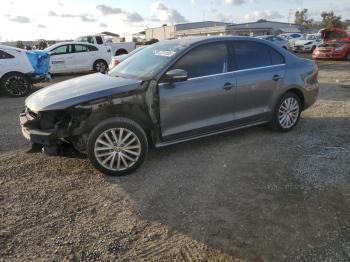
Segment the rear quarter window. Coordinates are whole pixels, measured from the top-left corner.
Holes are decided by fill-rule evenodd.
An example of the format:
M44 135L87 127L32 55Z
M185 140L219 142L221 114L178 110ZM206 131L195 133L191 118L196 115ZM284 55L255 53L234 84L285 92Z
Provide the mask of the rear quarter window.
M14 56L4 51L0 50L0 59L9 59L14 58Z
M283 64L285 63L285 59L284 56L274 49L270 47L268 47L269 53L270 53L271 63L273 65Z

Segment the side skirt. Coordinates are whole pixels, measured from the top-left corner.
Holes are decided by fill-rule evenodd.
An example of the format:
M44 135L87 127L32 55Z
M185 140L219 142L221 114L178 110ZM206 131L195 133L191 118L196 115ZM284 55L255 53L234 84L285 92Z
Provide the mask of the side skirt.
M270 122L268 121L257 121L259 122L250 123L234 127L223 129L216 131L204 133L197 135L191 136L184 138L176 139L169 141L163 142L159 142L155 144L155 147L158 148L167 146L175 144L193 140L202 138L218 134L229 132L237 130L246 128L260 125L265 124Z

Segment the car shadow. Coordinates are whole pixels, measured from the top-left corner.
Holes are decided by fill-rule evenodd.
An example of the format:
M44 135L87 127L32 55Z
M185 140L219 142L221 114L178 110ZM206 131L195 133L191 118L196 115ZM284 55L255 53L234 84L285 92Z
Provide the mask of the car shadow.
M348 133L350 129L350 118L309 118L305 117L292 132L284 134L274 133L263 127L252 128L202 139L161 149L151 151L146 162L136 173L121 178L107 177L108 182L120 185L130 196L136 204L135 211L142 219L155 221L170 227L208 245L222 250L230 254L239 254L243 259L261 261L294 261L295 257L308 261L321 249L329 250L330 257L340 250L344 251L344 241L350 237L350 233L345 229L349 224L350 214L348 201L350 174L350 141ZM325 238L330 234L337 234L337 239ZM335 213L338 220L334 224Z

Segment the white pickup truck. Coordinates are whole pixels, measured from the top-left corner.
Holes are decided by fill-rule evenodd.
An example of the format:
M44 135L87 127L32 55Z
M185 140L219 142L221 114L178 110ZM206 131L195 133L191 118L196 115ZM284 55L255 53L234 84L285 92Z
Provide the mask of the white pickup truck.
M121 42L113 43L111 39L107 39L104 35L89 35L87 36L83 36L79 37L74 41L81 42L85 42L97 45L104 45L110 47L112 51L112 54L116 56L124 54L127 54L132 51L136 48L136 44L133 42Z

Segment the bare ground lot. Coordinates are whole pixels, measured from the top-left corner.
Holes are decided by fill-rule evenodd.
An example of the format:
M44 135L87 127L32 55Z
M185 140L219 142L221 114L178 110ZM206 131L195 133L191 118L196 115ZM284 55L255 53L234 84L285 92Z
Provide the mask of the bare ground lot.
M321 90L317 104L303 113L298 127L289 134L277 134L262 126L151 151L144 165L135 173L127 177L115 178L105 177L94 170L86 160L75 156L59 157L46 157L38 153L32 154L24 153L28 146L19 133L17 115L22 108L24 99L0 98L0 261L114 261L164 261L350 261L350 62L320 62Z

